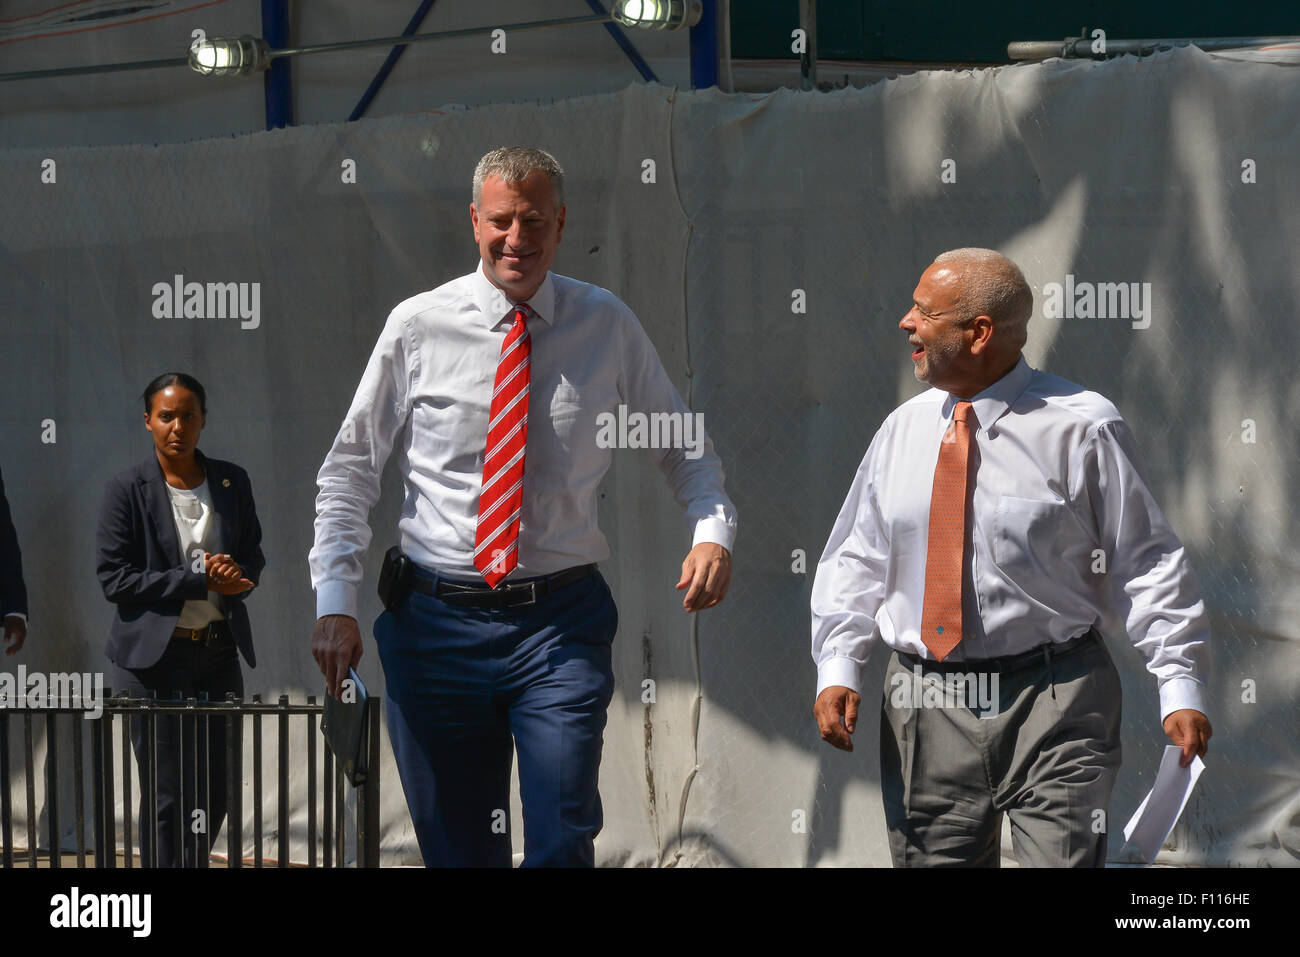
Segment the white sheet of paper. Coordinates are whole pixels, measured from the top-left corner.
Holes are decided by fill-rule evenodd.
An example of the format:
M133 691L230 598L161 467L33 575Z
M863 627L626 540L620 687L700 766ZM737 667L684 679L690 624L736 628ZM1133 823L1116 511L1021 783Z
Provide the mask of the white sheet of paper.
M1181 749L1174 745L1167 745L1164 750L1154 786L1124 828L1125 841L1137 847L1146 863L1153 861L1181 814L1192 793L1198 779L1205 767L1199 756L1194 757L1189 767L1179 767Z

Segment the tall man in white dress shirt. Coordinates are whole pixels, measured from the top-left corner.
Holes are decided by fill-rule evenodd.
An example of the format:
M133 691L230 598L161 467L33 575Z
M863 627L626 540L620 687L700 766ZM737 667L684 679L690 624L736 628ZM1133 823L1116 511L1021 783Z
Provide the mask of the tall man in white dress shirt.
M1181 543L1167 523L1143 477L1132 434L1114 406L1099 394L1027 366L1022 354L1033 295L1017 265L990 249L960 249L941 254L923 273L899 327L908 334L916 378L934 387L891 412L875 436L857 472L818 566L812 593L812 648L819 675L814 712L824 741L851 751L864 669L873 647L882 642L892 651L883 694L880 741L882 790L894 866L997 866L1002 813L1009 814L1016 857L1025 866L1103 866L1106 855L1106 809L1120 761L1120 681L1096 627L1114 610L1158 683L1162 726L1187 763L1205 753L1211 729L1205 714L1209 622Z
M310 560L318 613L312 650L333 695L363 652L355 604L369 538L368 513L379 496L381 470L396 443L406 494L398 529L402 551L414 562L409 593L381 615L374 628L385 675L389 732L424 861L428 866L510 866L511 848L506 826L512 750L516 750L524 818L524 865L591 865L603 815L596 784L606 712L613 688L610 648L617 626L615 602L594 564L610 556L597 522L598 487L612 457L606 442L597 443L597 416L625 405L630 412L689 414L634 314L609 291L550 272L565 223L562 170L549 153L511 146L486 154L476 167L470 215L482 262L476 271L400 303L389 316L336 441L320 470L315 543ZM706 437L686 448L656 448L652 453L693 526L693 541L678 582L688 612L715 606L727 592L736 519L712 445Z

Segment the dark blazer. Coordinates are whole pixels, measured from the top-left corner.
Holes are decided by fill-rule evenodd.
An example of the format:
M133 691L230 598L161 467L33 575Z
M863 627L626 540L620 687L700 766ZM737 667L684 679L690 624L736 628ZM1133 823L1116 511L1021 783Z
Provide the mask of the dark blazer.
M4 490L3 480L0 476L0 616L16 613L26 615L28 611L27 594L22 573L21 553Z
M172 509L161 467L152 452L147 460L107 481L97 532L97 574L106 598L117 606L106 651L111 661L128 669L147 668L157 663L165 652L186 600L203 600L208 594L206 575L182 560ZM261 533L247 472L233 463L208 458L196 450L196 455L204 467L211 498L220 523L221 551L231 555L248 578L257 584L266 561L260 548ZM218 596L238 648L250 666L256 665L247 612L242 601L252 590L237 596Z

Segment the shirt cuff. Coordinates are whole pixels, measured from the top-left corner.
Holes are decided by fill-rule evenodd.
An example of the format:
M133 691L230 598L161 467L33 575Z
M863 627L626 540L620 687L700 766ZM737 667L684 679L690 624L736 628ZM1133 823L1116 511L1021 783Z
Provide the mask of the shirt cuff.
M715 543L732 552L736 529L717 517L710 516L697 521L694 532L692 547L702 543Z
M343 615L356 619L357 615L357 586L349 582L338 580L321 581L316 590L318 619L331 614Z
M1161 710L1160 716L1162 725L1166 717L1173 712L1184 709L1192 709L1208 715L1205 703L1205 690L1202 682L1186 677L1175 677L1161 684L1159 691Z
M14 617L21 618L25 624L27 621L27 614L21 612L12 611L8 612L4 612L3 618Z
M840 656L832 656L822 661L818 667L818 683L816 697L826 688L833 686L842 686L860 694L861 678L862 669L858 662L851 658Z

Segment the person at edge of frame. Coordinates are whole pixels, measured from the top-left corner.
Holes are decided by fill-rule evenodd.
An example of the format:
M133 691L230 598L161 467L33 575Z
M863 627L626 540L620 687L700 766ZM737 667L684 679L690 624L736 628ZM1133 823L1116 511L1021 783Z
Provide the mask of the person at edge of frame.
M28 631L28 597L23 575L21 551L17 533L14 527L2 477L0 477L0 614L3 618L3 647L6 656L14 656L21 650L26 640Z

